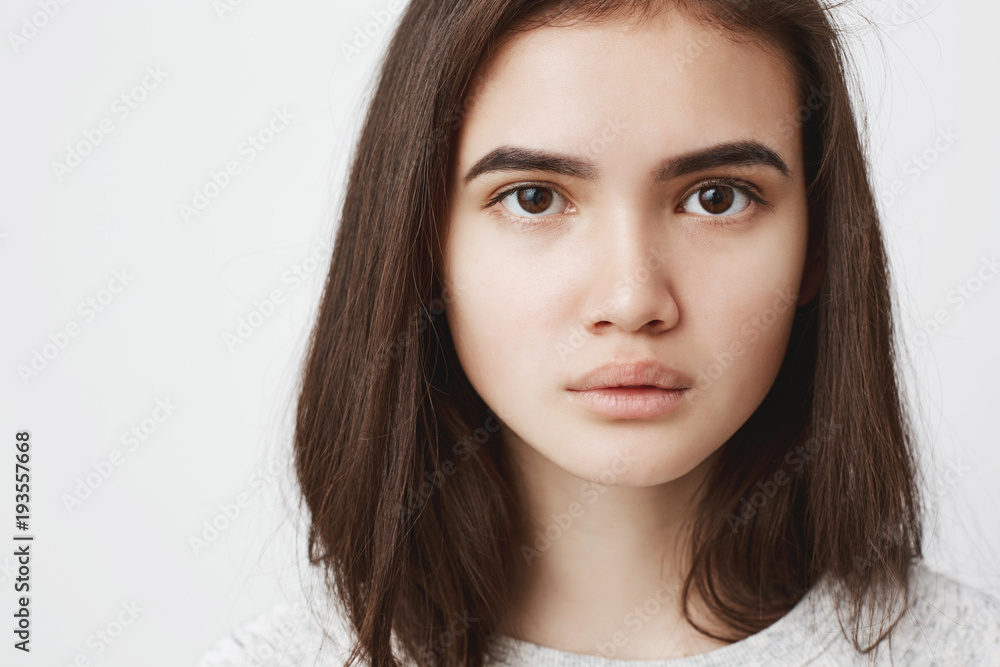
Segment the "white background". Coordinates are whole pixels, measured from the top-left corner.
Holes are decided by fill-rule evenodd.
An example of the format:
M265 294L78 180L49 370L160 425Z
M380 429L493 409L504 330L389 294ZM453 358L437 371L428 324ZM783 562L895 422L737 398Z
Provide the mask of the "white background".
M287 512L298 502L286 473L295 375L326 271L335 215L372 73L391 31L373 19L373 11L396 20L389 3L246 0L224 13L210 0L69 2L43 22L39 0L6 0L0 13L0 87L3 97L0 131L0 310L3 314L0 376L0 543L0 657L3 664L69 665L81 655L95 666L188 665L237 623L285 598L303 566L305 534ZM907 375L933 511L929 524L928 560L959 580L1000 591L1000 448L997 434L1000 313L1000 277L976 284L977 271L1000 250L1000 211L992 198L1000 178L997 118L1000 5L969 0L900 0L855 6L881 26L881 34L849 13L855 59L867 100L874 172L882 197L885 225L911 370ZM32 653L13 650L13 434L26 428L32 432ZM234 159L241 170L187 223L178 210ZM232 350L224 340L275 289L283 300ZM108 118L114 128L66 174L53 167ZM36 375L23 379L19 370L72 323L80 327ZM294 116L251 161L244 141L267 128L275 109ZM109 627L130 603L142 610L124 632L98 654L97 631ZM374 37L350 59L342 51L366 26ZM65 501L89 477L100 484L72 508ZM958 283L979 290L959 308L954 298ZM121 438L131 428L147 429L133 450ZM144 98L123 118L121 95ZM206 540L205 524L214 520L230 526ZM108 299L101 311L87 314L86 299ZM176 405L168 417L156 410L157 400ZM921 170L912 160L926 151L929 165ZM123 288L112 279L116 271L131 277ZM957 137L934 148L940 131ZM155 86L147 68L163 72ZM107 462L117 448L120 466ZM10 35L32 35L15 45Z

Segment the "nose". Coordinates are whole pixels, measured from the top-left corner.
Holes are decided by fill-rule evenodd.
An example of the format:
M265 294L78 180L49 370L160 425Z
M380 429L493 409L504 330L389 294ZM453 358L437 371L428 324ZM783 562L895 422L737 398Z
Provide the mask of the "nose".
M663 220L657 221L634 211L617 215L594 236L592 273L585 277L589 290L585 327L596 334L616 329L626 333L660 334L675 327L679 320L679 307L674 290L671 251L662 227Z

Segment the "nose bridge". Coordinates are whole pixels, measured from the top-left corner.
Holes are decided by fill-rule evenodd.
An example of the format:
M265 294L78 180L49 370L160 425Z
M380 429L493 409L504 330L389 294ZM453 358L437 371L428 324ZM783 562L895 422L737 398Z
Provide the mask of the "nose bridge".
M595 225L599 231L595 238L596 244L595 272L591 287L597 302L591 312L591 324L609 322L629 331L635 331L650 322L659 321L671 326L676 318L676 306L669 292L669 250L661 221L657 220L653 213L638 203L618 200Z
M639 279L649 282L647 260L656 235L653 223L646 212L636 205L623 203L614 213L610 213L606 219L606 224L602 226L604 247L608 249L608 259L611 270L621 279L633 284Z

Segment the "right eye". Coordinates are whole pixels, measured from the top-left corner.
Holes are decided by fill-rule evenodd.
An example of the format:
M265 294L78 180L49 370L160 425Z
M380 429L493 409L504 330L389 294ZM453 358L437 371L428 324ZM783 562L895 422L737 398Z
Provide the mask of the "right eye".
M512 188L498 195L494 201L501 204L512 216L520 218L532 218L564 212L567 206L566 199L551 188L537 185L528 185ZM556 210L549 211L554 205L561 202L561 206L557 206Z
M685 202L685 208L697 206L701 211L693 210L694 213L715 217L720 216L734 216L747 209L751 203L750 197L744 192L729 185L714 185L704 186L687 198Z

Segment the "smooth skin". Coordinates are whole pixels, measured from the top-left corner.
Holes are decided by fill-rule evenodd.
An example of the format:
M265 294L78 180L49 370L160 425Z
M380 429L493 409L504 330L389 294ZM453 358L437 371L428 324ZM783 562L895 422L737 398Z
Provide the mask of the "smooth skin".
M441 281L452 290L446 312L459 360L473 387L502 420L502 440L516 465L516 483L528 509L523 575L513 584L516 602L502 633L561 650L630 660L674 658L701 653L726 645L697 633L682 617L676 595L687 569L684 539L697 489L713 456L759 406L775 379L787 348L795 308L814 296L818 277L807 257L808 219L800 132L795 124L800 103L785 57L756 43L739 44L673 10L639 24L611 21L567 27L544 27L514 36L480 72L485 75L460 129L449 178L449 212L442 238ZM655 358L698 382L678 409L651 419L614 419L593 414L570 399L567 387L584 373L606 362ZM721 145L756 141L780 159L788 173L752 150L750 158L731 165L733 151L710 164L675 161ZM576 162L495 161L468 181L470 169L498 147L553 153ZM766 206L728 185L704 185L708 179L731 179L754 187ZM695 606L695 619L717 630L723 629ZM516 186L524 187L489 205L490 200Z

